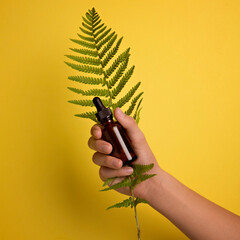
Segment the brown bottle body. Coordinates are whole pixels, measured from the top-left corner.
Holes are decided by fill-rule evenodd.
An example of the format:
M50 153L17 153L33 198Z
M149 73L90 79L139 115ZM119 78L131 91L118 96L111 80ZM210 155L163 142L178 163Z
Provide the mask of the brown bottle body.
M137 157L132 147L129 139L125 131L119 122L115 122L111 119L110 119L102 123L103 127L102 132L102 139L112 144L113 149L111 153L109 155L116 157L122 160L123 161L123 165L129 165L134 161L138 158Z

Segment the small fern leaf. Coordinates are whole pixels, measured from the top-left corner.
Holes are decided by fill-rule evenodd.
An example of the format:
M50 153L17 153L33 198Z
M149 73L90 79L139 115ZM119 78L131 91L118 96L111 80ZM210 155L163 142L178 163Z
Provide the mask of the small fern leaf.
M107 27L106 26L104 27L98 31L99 32L94 33L94 37L97 38L97 36L100 36L98 35L105 31Z
M118 177L112 177L114 178L109 178L105 181L103 185L102 184L103 187L106 186L111 183L111 182L117 178Z
M85 55L92 56L93 57L97 57L98 56L98 52L95 50L82 49L70 48L69 49L77 53L79 53Z
M78 28L84 33L90 36L93 36L93 33L84 29L81 27Z
M145 200L137 197L134 202L135 206L139 205L137 204L143 203L147 204L149 203Z
M64 55L67 57L70 59L71 59L80 63L92 65L99 66L101 64L99 59L86 57L82 57L70 55Z
M134 203L132 199L132 197L128 197L130 198L124 200L121 202L115 204L107 208L107 210L111 209L112 208L120 208L124 207L126 208L130 206L134 205Z
M93 32L95 32L100 29L104 26L104 24L100 24L100 25L95 27L94 29L93 27ZM106 27L105 28L106 30Z
M96 37L96 41L97 45L104 37L106 37L111 30L111 28L109 28L109 29L105 31L97 38Z
M82 18L86 24L89 24L87 25L91 26L91 22L84 17L82 17Z
M93 31L93 30L92 26L90 26L86 24L83 22L82 21L82 26L86 28L86 30Z
M127 110L126 112L125 110L125 114L130 115L131 115L131 114L133 111L139 98L142 96L143 92L139 93L132 101L131 104Z
M110 51L109 52L105 58L102 62L103 67L105 67L110 60L114 57L118 50L123 38L120 38L116 44L116 46ZM110 75L108 74L107 74L108 76Z
M80 38L86 41L88 41L92 43L94 43L95 42L93 37L87 37L80 34L77 34Z
M122 181L111 186L107 188L105 188L99 191L106 191L114 189L122 188L123 187L128 187L126 186L130 187L132 184L129 180L129 178L127 178Z
M126 59L129 58L130 54L129 53L130 48L128 48L128 49L118 56L114 62L112 64L106 71L106 78L108 78L115 70L120 64L121 63ZM104 58L108 60L102 62L102 66L105 67L107 65L108 61L112 60L111 59L107 59L107 58L108 57Z
M105 38L97 45L97 49L100 50L103 45L105 44L114 36L115 32L113 32L110 34Z
M139 108L143 99L144 98L140 99L140 100L134 114L133 118L136 120L136 118L138 111Z
M95 43L93 44L94 43L89 43L85 41L74 39L69 39L72 41L84 47L91 49L96 49L96 47Z
M136 185L142 182L147 180L148 179L153 177L157 175L158 174L146 174L144 175L140 175L134 179L134 182L133 180L132 186L133 188L137 186Z
M115 99L116 97L121 91L130 78L133 73L134 67L134 66L130 68L128 72L124 75L117 86L117 87L112 90L112 98Z
M109 89L111 89L121 77L126 69L128 64L129 59L129 55L123 62L118 69L116 73L112 79L108 81L108 85Z
M117 38L117 34L115 34L108 43L99 54L100 59L102 59L107 52L108 50L109 52L109 50L112 46Z
M85 90L69 87L68 88L68 89L78 94L80 94L86 96L101 96L108 97L109 92L108 91L107 89L92 89L84 91Z
M135 177L140 175L152 169L154 165L153 162L152 164L144 165L140 164L136 164L132 166L134 170L133 174L131 174Z
M94 22L92 26L93 26L93 29L100 24L102 20L100 18L99 20L95 21L97 20L92 21Z
M103 84L104 82L104 80L100 78L96 78L81 76L69 76L68 79L74 81L85 84L96 85Z
M93 73L98 75L102 75L103 71L102 68L98 68L84 65L78 65L67 62L65 62L68 66L72 67L72 68L81 72L89 73Z
M96 112L85 112L87 113L76 114L73 116L84 118L88 118L92 120L97 123L98 121L95 115Z
M82 106L93 107L94 107L93 101L91 100L70 100L67 102L74 104ZM108 100L104 100L104 98L102 101L105 106L109 105L109 101Z
M136 120L137 125L138 124L140 120L140 111L143 109L141 108L137 111Z
M131 88L129 92L123 97L119 100L118 101L115 105L114 103L113 106L114 109L118 107L120 108L126 104L131 98L134 94L138 88L140 86L141 82L138 82L135 86Z

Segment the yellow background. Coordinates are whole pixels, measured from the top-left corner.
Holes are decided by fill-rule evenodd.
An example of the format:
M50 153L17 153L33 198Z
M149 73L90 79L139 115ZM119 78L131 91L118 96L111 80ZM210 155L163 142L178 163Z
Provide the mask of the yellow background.
M69 47L76 46L68 39L76 37L82 21L81 17L90 8L95 7L105 23L123 37L121 52L127 47L131 47L130 63L136 65L135 73L130 82L142 81L141 88L144 92L143 109L141 113L140 125L159 163L163 168L185 184L199 193L235 213L240 214L240 148L240 56L240 6L239 1L216 0L196 1L158 0L84 1L34 1L1 1L0 41L1 95L0 219L0 240L27 240L136 239L136 230L133 211L129 209L105 211L106 207L125 198L115 192L102 193L98 191L102 183L98 176L98 167L93 164L91 158L93 151L87 148L87 142L92 121L73 117L74 114L81 112L81 108L66 101L78 98L75 94L67 90L67 86L74 86L66 77L76 73L64 64L64 54L70 54ZM166 219L148 206L142 205L139 209L139 217L142 233L142 239L187 239L184 235Z

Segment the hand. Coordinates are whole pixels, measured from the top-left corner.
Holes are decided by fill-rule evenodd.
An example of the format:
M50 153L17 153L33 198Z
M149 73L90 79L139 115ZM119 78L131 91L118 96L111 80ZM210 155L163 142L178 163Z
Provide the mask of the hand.
M116 184L121 181L128 176L132 174L133 170L131 167L127 166L122 167L122 161L115 157L109 155L112 150L112 145L109 143L101 139L102 135L102 131L100 125L95 124L91 129L91 137L89 138L88 145L90 148L96 151L93 155L92 159L95 164L100 166L99 174L101 179L104 181L108 178L117 177L110 185ZM124 127L131 142L134 151L138 157L136 161L133 162L133 164L149 164L154 163L154 167L148 173L160 174L161 170L147 142L143 133L139 128L137 124L133 118L123 113L120 108L115 108L114 115L118 122ZM137 185L134 190L134 195L144 199L147 194L149 182L154 181L155 176ZM116 189L119 192L130 196L130 191L129 187Z

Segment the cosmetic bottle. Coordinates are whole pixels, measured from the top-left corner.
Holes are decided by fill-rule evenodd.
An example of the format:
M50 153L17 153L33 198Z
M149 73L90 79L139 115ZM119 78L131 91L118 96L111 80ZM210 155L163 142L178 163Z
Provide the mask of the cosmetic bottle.
M97 113L95 114L99 122L101 123L102 127L102 139L110 143L113 147L112 151L109 155L116 157L122 160L123 162L123 166L126 165L131 165L131 163L137 159L137 157L133 150L129 137L127 135L126 131L118 121L114 121L112 112L110 108L106 108L99 97L94 97L93 102L97 109Z

